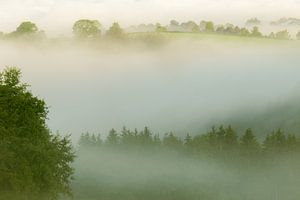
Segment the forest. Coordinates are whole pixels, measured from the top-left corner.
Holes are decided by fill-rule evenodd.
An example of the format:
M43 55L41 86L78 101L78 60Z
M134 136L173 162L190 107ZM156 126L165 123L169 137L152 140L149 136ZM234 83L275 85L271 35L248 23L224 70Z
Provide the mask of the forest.
M86 133L81 135L77 148L79 158L76 164L78 171L74 185L74 193L76 198L81 199L197 199L260 199L296 199L300 196L297 187L299 183L299 160L300 146L299 139L294 135L286 134L281 130L274 131L261 140L256 137L250 128L240 135L230 126L226 127L222 126L218 128L212 128L209 132L192 136L188 134L183 138L179 138L172 132L165 134L161 139L158 134L154 134L146 127L141 131L124 128L119 132L112 128L105 140L99 135ZM104 180L98 179L103 176Z
M126 150L140 151L143 149L160 151L168 149L169 150L187 154L188 155L208 156L213 159L215 158L222 158L223 154L227 158L228 156L232 158L230 154L237 160L236 156L247 159L249 157L253 159L258 158L263 158L264 156L285 154L298 152L300 147L300 140L293 134L286 134L280 129L266 135L266 136L261 143L250 128L243 133L239 135L231 126L225 127L221 125L218 129L214 127L208 132L204 134L199 134L192 136L188 134L183 138L178 137L172 132L166 134L161 138L159 134L153 134L147 126L141 132L136 129L132 131L124 127L119 134L114 128L108 133L106 139L102 140L101 135L90 134L88 133L82 134L79 140L78 145L79 150L89 148L111 148L117 150L128 149Z
M21 70L11 67L2 71L0 75L1 117L1 158L0 195L1 199L29 200L34 199L124 199L228 199L285 199L296 200L299 196L299 167L300 139L295 135L286 133L279 129L267 134L265 138L257 137L250 128L243 133L239 133L231 126L212 127L207 133L189 134L182 138L171 132L161 135L152 132L147 126L142 130L135 129L131 130L125 127L119 132L112 128L104 139L100 134L83 133L77 144L71 142L69 136L64 137L50 131L46 123L48 108L45 102L32 94L27 84L21 82Z
M300 63L299 56L300 34L298 10L294 8L296 17L277 18L282 12L265 17L268 7L264 7L263 13L248 13L248 8L241 10L234 6L221 16L218 8L206 17L195 6L197 1L182 1L170 10L163 5L162 13L157 13L153 7L164 1L156 1L152 4L142 0L130 0L118 7L116 1L48 0L46 4L33 0L26 1L26 7L37 4L31 12L35 14L30 17L23 9L15 10L19 0L14 0L10 14L16 14L17 18L13 20L0 12L0 62L0 200L299 200L300 194L300 95ZM122 10L136 4L147 5L147 9L136 9L128 19L128 13ZM101 13L101 2L105 2L114 9ZM5 3L0 2L0 11L5 10ZM243 16L235 15L233 11L244 12ZM78 9L76 13L67 11L72 7ZM5 19L15 21L5 26ZM184 12L180 8L186 6L191 8ZM168 4L176 5L176 0L170 0ZM153 8L151 15L142 17ZM194 15L189 15L190 10L196 10ZM51 28L57 30L56 34L51 33ZM92 12L94 3L97 8ZM202 12L207 10L203 5Z

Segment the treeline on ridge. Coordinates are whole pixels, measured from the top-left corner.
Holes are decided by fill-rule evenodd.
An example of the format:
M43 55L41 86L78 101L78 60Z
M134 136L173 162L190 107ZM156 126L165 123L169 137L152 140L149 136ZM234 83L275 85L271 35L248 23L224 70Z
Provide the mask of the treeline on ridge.
M133 131L124 127L123 128L120 133L113 129L107 135L106 139L102 139L100 135L98 135L87 133L81 135L78 144L79 151L82 150L92 148L108 148L118 150L130 149L133 150L160 150L164 149L196 155L204 155L212 157L217 156L217 157L227 155L247 157L259 157L269 155L292 154L300 152L300 140L294 134L286 134L280 129L269 134L268 134L261 143L249 127L240 137L235 130L230 126L226 127L220 125L219 129L214 127L208 132L204 134L199 134L192 136L188 134L183 138L178 137L172 132L166 134L162 137L157 134L153 134L146 126L143 131L133 130Z
M126 39L130 38L130 35L137 33L149 33L147 34L156 33L201 33L212 34L229 35L247 37L249 37L279 39L290 39L292 38L287 29L276 32L277 33L272 32L265 36L259 29L259 25L252 22L253 26L241 27L229 23L216 25L213 21L202 21L199 23L192 21L183 22L181 23L175 20L171 20L169 24L163 25L159 23L153 24L141 24L137 26L132 26L126 29L122 28L119 23L115 22L106 30L105 29L98 20L80 19L73 24L72 31L75 38L82 39L95 39L99 38L114 39ZM16 30L10 33L6 33L0 32L0 38L4 39L13 38L20 38L47 39L45 31L39 29L35 23L28 21L24 21L16 29ZM296 35L296 39L300 39L300 30Z

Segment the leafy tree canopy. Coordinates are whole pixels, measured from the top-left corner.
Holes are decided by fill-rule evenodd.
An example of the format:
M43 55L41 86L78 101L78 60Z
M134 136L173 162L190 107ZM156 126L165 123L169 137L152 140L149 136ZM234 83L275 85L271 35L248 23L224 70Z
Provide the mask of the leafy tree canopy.
M205 26L205 31L208 32L213 32L214 30L214 23L212 21L208 21Z
M35 26L37 25L29 21L25 21L27 22L23 22L17 27L16 32L22 34L30 34L37 33L39 29L37 28L39 27Z
M7 34L8 37L12 37L30 39L42 39L46 38L46 35L44 31L40 30L39 29L35 23L28 21L24 21L26 22L22 22L16 29L16 30L11 33Z
M252 30L251 35L254 37L262 37L262 33L260 32L258 27L256 26L254 26Z
M106 33L107 36L115 39L120 39L124 37L124 31L119 24L119 23L116 22L114 23L113 24Z
M82 19L77 21L76 21L73 26L73 32L76 37L81 38L94 38L100 35L101 33L101 25L99 21L95 20Z
M280 31L275 34L275 38L278 39L290 39L290 36L288 31L287 30L283 30L281 31Z
M246 22L247 27L248 26L253 25L257 26L261 24L261 21L259 19L255 18L250 18L252 19L248 19Z
M157 23L156 26L156 32L166 32L167 30L165 26L163 26L159 23Z
M34 96L28 89L28 85L21 83L20 78L22 73L16 68L7 68L0 73L0 199L41 199L57 199L60 194L71 195L70 182L73 173L73 169L70 165L74 158L69 138L52 135L46 125L46 121L48 110L44 101Z
M175 20L171 20L170 23L170 25L177 26L179 26L179 22Z

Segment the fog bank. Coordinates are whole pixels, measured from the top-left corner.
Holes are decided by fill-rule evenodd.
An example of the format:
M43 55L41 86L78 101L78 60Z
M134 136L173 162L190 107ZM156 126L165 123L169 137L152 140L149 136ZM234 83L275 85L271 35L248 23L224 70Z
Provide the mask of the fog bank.
M107 133L110 128L114 127L118 129L124 125L130 128L141 128L147 125L155 132L175 131L179 134L198 131L202 128L213 123L215 119L224 118L245 108L257 110L271 103L275 104L291 97L299 88L299 74L298 43L293 44L288 41L268 42L261 40L242 40L232 41L194 40L175 41L156 49L124 47L120 48L93 48L78 45L38 46L4 43L0 47L0 66L16 66L22 68L24 80L32 85L31 90L40 97L45 99L50 108L49 126L53 130L59 130L64 133L72 133L76 139L83 132Z
M269 165L263 165L251 163L250 165L234 164L236 161L233 157L233 163L228 163L220 162L216 159L195 159L174 153L176 152L132 152L102 149L98 151L90 150L80 152L79 157L75 164L77 171L73 185L75 199L120 199L124 200L145 199L189 199L222 200L238 200L243 199L270 200L277 199L296 200L299 196L299 170L297 166L298 161L288 157L277 158Z

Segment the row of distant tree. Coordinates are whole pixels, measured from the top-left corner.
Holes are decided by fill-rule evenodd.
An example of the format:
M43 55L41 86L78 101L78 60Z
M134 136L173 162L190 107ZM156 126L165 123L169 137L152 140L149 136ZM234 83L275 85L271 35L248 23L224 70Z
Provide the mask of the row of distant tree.
M95 20L82 19L75 22L72 29L73 29L73 33L76 38L82 38L80 39L89 38L97 38L102 36L103 32L103 28L99 21ZM39 39L45 39L46 35L44 31L40 30L36 24L32 22L28 21L24 22L22 22L16 29L16 30L10 33L6 33L0 32L0 37L5 38L16 38L21 37ZM113 23L112 25L105 33L106 36L112 38L124 38L125 34L124 30L122 29L118 23Z
M79 142L79 149L106 147L116 149L120 148L139 149L157 148L170 149L175 151L186 152L202 155L207 155L214 156L227 154L231 155L240 155L246 157L255 157L259 155L283 153L294 153L300 151L300 140L295 135L289 134L285 134L282 130L278 130L267 135L261 143L251 129L247 129L243 134L239 136L236 130L230 126L226 127L221 126L218 128L212 128L208 133L192 136L188 134L182 139L171 132L166 134L161 138L158 134L154 134L146 127L141 132L136 129L132 131L124 127L119 133L114 128L110 131L105 140L102 139L100 135L86 133L81 135Z
M268 24L273 25L300 25L300 19L296 18L289 17L289 18L284 17L282 18L281 18L275 21L272 21ZM245 24L247 26L258 26L262 24L261 20L260 20L257 18L251 18L247 20Z
M275 33L273 32L268 35L263 35L260 31L258 26L254 26L249 29L245 27L241 27L228 23L224 25L216 25L211 21L201 21L198 25L195 21L191 21L180 23L175 20L171 20L169 25L162 25L159 23L155 24L147 24L149 25L142 24L138 26L132 26L125 30L116 22L112 24L112 25L108 30L104 31L104 29L100 22L97 20L82 19L75 22L73 26L73 33L76 38L99 38L104 35L110 38L118 39L125 38L127 32L183 32L219 34L226 35L233 35L247 37L261 37L277 39L291 39L290 33L286 30L279 31ZM28 37L28 36L36 38L46 38L45 32L39 29L35 23L27 21L20 24L15 31L5 34L0 32L0 36L9 38L13 38L22 36ZM296 35L297 39L300 39L300 31ZM255 23L258 19L252 19L251 24Z
M154 32L152 31L161 32L182 32L205 33L213 33L225 35L233 35L247 37L262 37L276 39L292 39L287 29L276 32L276 33L272 32L268 35L263 35L260 30L258 26L250 26L249 28L245 27L240 27L229 23L225 24L216 25L211 21L202 21L198 24L193 21L189 21L181 23L175 20L171 20L169 25L162 26L161 24L157 23L156 25L150 24L146 25L142 24L138 26L133 26L129 28L129 31L134 32ZM300 31L296 34L297 39L300 39ZM255 19L251 19L251 24L254 24ZM250 21L247 23L250 24Z

